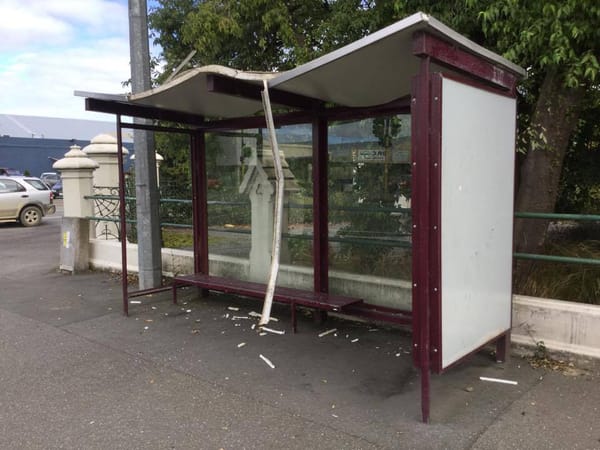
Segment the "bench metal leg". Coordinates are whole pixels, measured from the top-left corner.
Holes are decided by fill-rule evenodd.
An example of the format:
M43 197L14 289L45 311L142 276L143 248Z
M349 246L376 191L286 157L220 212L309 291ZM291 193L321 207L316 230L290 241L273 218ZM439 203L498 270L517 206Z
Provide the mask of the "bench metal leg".
M291 306L291 313L292 329L293 333L296 333L297 331L296 312L296 309L295 302L292 301L290 304Z
M510 345L510 331L507 331L504 335L500 336L496 341L496 362L501 363L505 362L508 355L508 348Z

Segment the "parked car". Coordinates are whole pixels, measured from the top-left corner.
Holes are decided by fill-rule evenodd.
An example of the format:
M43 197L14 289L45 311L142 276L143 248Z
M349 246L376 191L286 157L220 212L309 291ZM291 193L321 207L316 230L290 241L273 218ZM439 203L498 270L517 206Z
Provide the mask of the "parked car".
M1 167L0 168L0 176L22 176L23 174L18 170L9 168Z
M51 188L54 198L62 198L63 196L63 190L62 179L59 179Z
M46 184L37 178L20 176L10 177L0 176L0 222L18 221L24 226L35 226L41 223L43 216L55 213L56 208L53 202L53 194Z
M39 178L51 188L60 180L60 175L55 172L45 172L41 174Z

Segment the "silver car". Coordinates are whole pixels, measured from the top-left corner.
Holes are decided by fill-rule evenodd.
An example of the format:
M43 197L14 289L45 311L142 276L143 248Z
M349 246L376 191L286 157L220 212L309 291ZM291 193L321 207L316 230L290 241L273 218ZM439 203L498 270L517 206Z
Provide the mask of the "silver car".
M40 224L43 216L55 213L56 208L53 202L53 197L52 192L44 182L37 178L21 176L5 177L7 176L0 176L0 222L18 221L24 226L35 226Z

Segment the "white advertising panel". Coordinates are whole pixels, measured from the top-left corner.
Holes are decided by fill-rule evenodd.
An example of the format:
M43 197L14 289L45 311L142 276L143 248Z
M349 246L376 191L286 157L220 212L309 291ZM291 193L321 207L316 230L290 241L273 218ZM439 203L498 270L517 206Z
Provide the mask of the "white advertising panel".
M511 288L514 172L516 104L514 99L449 79L442 79L442 116L441 231L441 336L442 368L447 367L509 329L511 325Z

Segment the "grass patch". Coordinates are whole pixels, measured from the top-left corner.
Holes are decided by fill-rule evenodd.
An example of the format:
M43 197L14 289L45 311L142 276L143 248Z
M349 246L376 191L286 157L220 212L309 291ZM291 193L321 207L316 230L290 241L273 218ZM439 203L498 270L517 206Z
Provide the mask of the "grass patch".
M193 249L193 232L191 229L169 228L162 228L162 248L185 249ZM208 242L209 246L227 241L227 238L221 237L209 236Z
M520 294L546 298L550 298L584 303L600 305L600 266L580 264L571 264L551 262L536 261L532 263L532 268L526 283L522 288ZM551 242L546 245L543 254L596 259L600 259L600 240L588 240L582 241L562 240L555 242Z

